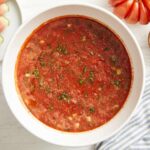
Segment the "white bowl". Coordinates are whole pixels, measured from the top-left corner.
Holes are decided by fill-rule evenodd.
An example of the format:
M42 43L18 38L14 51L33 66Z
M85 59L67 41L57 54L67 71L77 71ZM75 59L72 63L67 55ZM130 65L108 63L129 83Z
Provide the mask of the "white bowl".
M136 107L143 91L144 81L144 66L143 57L139 46L137 42L134 37L125 24L116 17L111 13L102 8L87 4L67 4L52 8L43 12L26 23L22 26L12 39L9 45L4 59L2 73L2 81L4 93L8 104L13 113L20 123L29 131L33 134L42 139L48 142L53 143L58 145L69 146L83 146L93 144L104 140L111 136L119 130L128 121ZM21 47L25 40L30 34L34 29L44 22L55 17L62 16L65 15L82 15L91 17L101 22L106 25L116 33L120 37L124 44L127 49L131 62L133 74L133 78L131 90L127 100L124 106L114 118L104 125L96 129L84 132L76 133L69 133L56 130L45 125L34 117L28 110L21 99L20 99L15 86L15 80L14 75L15 69L15 65L17 58L18 53Z

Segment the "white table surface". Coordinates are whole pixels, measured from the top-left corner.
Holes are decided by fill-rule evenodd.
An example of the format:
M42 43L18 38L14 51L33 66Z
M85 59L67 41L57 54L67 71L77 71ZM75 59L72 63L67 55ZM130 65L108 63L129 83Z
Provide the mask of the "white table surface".
M89 147L73 148L62 147L47 143L37 138L24 129L15 118L10 111L3 95L1 81L0 84L0 150L94 150L94 147L92 146ZM38 12L49 7L62 3L62 1L68 2L72 0L18 0L21 6L24 20L28 19L32 16L33 16ZM141 47L141 49L144 55L146 70L146 76L150 76L150 48L148 48L147 39L148 32L150 31L150 25L143 26L137 25L128 25L131 30L137 39ZM80 2L87 2L101 6L111 11L111 10L108 4L107 5L107 0L74 0L73 2L79 1ZM0 80L1 78L1 73L2 65L0 62Z

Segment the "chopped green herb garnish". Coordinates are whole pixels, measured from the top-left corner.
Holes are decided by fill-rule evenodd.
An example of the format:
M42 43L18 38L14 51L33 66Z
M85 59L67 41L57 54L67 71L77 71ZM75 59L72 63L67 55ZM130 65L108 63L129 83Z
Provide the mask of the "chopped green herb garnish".
M39 78L40 74L38 69L36 69L33 71L33 75L37 78Z
M89 79L92 83L94 80L94 72L92 71L91 72L90 70Z
M94 75L93 71L90 71L90 77L94 77Z
M65 46L61 44L58 44L56 50L65 55L69 54L68 53L68 52Z
M63 100L69 102L70 100L70 96L65 92L64 92L60 94L58 98L59 100Z
M110 50L107 46L106 48L105 46L104 51L109 51Z
M82 79L81 80L80 78L79 83L81 86L84 82L84 80Z
M90 107L89 110L92 114L93 113L95 112L95 108L94 107Z
M87 68L86 65L83 69L83 73L86 73L87 72Z
M119 80L115 80L114 83L115 86L119 87L121 83Z
M46 63L43 61L41 61L40 64L42 67L46 66Z

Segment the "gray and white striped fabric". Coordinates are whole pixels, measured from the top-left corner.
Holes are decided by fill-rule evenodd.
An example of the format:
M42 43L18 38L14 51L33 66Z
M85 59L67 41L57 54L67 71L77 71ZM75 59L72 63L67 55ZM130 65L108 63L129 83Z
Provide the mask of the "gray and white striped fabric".
M145 91L144 91L142 99L139 105L132 118L129 122L122 130L112 137L101 143L97 146L96 150L150 150L150 77L147 77L146 82Z

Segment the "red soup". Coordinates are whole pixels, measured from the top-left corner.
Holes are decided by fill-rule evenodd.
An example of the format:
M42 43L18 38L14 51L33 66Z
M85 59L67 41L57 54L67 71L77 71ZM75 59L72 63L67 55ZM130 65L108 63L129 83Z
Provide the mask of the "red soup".
M65 17L56 18L43 24L34 31L25 42L19 54L16 66L16 85L23 100L27 107L35 117L45 124L53 128L64 131L73 132L78 132L90 130L98 127L104 124L114 117L123 106L126 100L130 90L132 77L130 60L125 47L119 38L108 28L102 24L86 17L80 16L63 16Z

